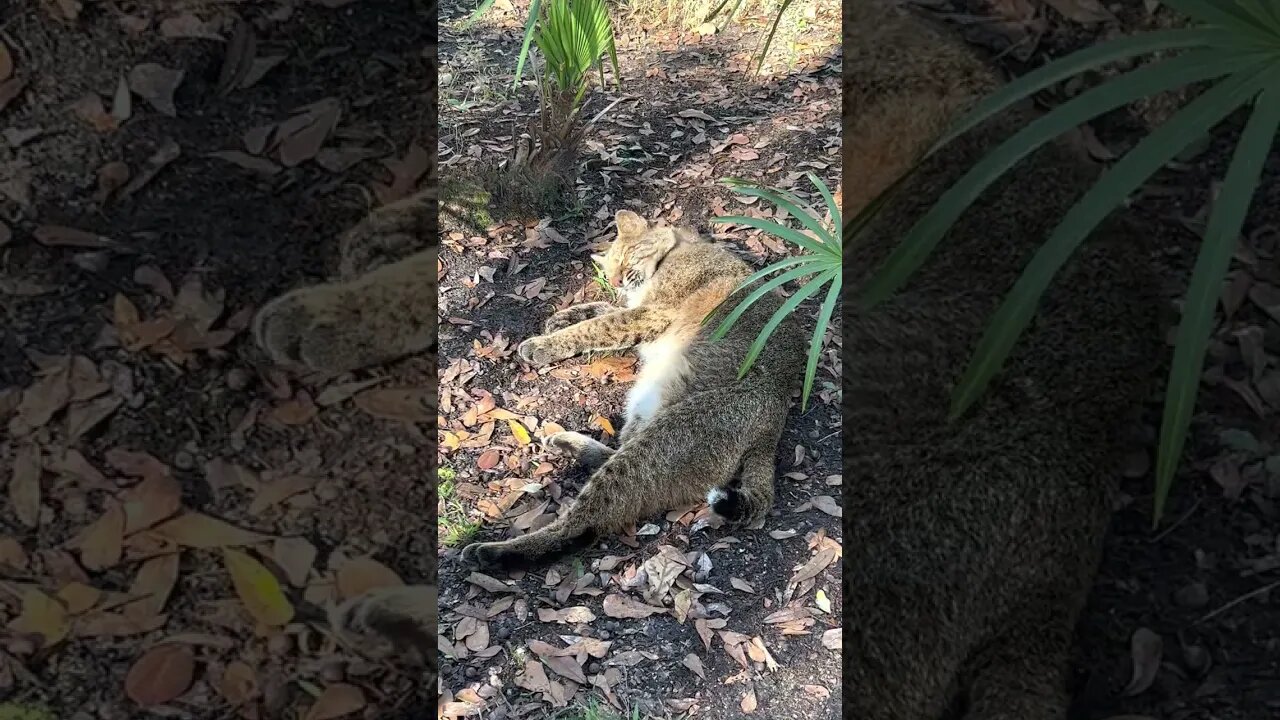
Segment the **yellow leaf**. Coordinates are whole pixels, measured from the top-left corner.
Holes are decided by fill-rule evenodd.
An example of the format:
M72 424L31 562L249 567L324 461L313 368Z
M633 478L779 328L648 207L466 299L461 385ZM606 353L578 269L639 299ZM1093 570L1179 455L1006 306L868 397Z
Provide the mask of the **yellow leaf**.
M193 512L188 512L157 527L155 533L182 546L198 548L221 548L246 545L253 545L272 538L268 536L236 527L217 518Z
M455 433L448 431L441 431L441 439L440 443L442 447L454 450L459 449L460 439Z
M294 610L277 580L267 568L244 552L224 547L223 552L225 565L231 575L234 587L249 613L262 624L270 626L284 626L293 618Z
M531 440L529 433L525 427L518 421L513 419L507 419L507 423L513 435L521 446L529 444Z
M33 588L25 590L22 596L22 607L21 614L11 622L9 627L16 632L39 634L43 639L43 645L47 647L57 643L66 637L70 629L65 608L59 601L39 590Z
M616 433L609 419L599 415L597 415L591 420L590 425L601 428L607 435L612 436Z

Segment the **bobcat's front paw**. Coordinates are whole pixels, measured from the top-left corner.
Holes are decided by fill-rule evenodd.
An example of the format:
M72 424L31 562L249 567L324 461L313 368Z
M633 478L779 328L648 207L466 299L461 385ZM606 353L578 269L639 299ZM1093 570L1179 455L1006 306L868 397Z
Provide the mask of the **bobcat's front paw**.
M351 306L355 299L346 297L341 285L322 285L293 291L279 297L264 306L255 318L253 328L256 342L276 364L339 373L373 364L380 359L376 348L367 347L359 337L359 311Z
M557 331L578 323L604 314L617 308L606 302L593 302L574 306L556 312L547 320L544 326L544 335L548 335Z
M547 336L536 336L523 341L517 348L517 353L522 360L532 366L543 366L569 357L573 354L566 352Z
M479 542L470 544L463 548L461 555L461 561L468 566L482 570L507 570L521 566L520 558L507 550L504 542Z

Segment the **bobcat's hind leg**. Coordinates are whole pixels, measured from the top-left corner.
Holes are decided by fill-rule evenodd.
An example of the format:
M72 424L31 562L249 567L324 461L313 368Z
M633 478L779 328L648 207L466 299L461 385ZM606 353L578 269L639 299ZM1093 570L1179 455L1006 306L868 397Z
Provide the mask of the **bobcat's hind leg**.
M773 506L775 490L774 485L775 467L774 458L777 442L756 444L747 450L743 457L739 477L725 486L714 487L707 492L707 502L712 510L729 522L748 525L763 521Z
M555 313L544 324L543 334L547 335L585 320L599 316L617 309L617 307L607 302L591 302L570 307Z
M332 609L330 613L330 624L338 636L371 657L382 658L394 656L410 656L434 671L436 667L438 594L435 587L423 585L376 588L357 596Z
M616 450L588 436L577 432L567 431L553 434L547 438L547 444L568 455L575 458L584 467L594 469L600 466L614 454Z

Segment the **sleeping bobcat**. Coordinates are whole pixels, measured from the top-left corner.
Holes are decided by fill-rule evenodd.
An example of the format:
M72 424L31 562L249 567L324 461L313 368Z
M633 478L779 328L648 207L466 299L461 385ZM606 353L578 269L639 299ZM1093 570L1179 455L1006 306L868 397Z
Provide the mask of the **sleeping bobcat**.
M959 711L966 720L1061 720L1066 715L1068 662L1076 620L1096 570L1110 509L1111 457L1118 422L1140 407L1162 347L1158 309L1161 305L1150 249L1158 228L1134 228L1122 221L1104 226L1060 273L1000 376L966 416L948 423L948 399L991 315L1053 225L1096 177L1096 168L1066 144L1052 144L1022 163L962 217L903 291L871 311L852 301L844 305L845 509L850 529L844 545L845 650L844 715L862 720L934 720ZM963 110L997 86L997 76L959 41L889 0L861 0L845 6L844 134L847 213L855 214L916 162ZM928 160L888 202L865 236L845 246L845 267L856 290L883 261L903 234L946 189L997 143L1034 119L1030 108L1019 108L962 137Z
M720 309L704 326L702 320L752 271L741 259L683 228L653 227L634 212L617 213L617 238L599 261L626 301L625 309L605 303L588 303L557 312L546 323L545 334L521 342L517 354L530 365L545 365L585 352L622 350L639 345L643 366L630 395L616 450L577 432L559 432L546 440L596 471L568 512L539 530L508 541L472 544L464 549L462 558L477 565L511 567L545 562L647 516L707 499L715 511L730 521L749 523L761 519L773 504L774 457L793 392L798 388L804 361L804 337L794 319L783 321L748 373L738 380L737 367L758 332L782 301L768 294L743 314L728 335L713 344L708 337L733 304ZM254 321L255 338L274 362L336 373L388 361L435 345L436 299L435 249L396 257L423 244L427 207L425 195L380 209L342 238L342 272L339 282L291 291L265 306ZM353 599L331 614L336 629L366 635L365 648L381 645L377 637L411 645L435 662L436 589L415 586L374 592Z
M639 346L642 370L629 395L617 450L576 432L556 433L547 441L595 470L570 510L543 528L512 540L473 544L463 549L463 559L481 566L517 567L545 562L652 514L696 503L705 497L714 511L729 520L750 523L761 519L773 505L774 457L793 391L798 388L803 362L803 339L794 319L784 320L747 375L738 380L737 368L754 338L780 304L780 297L770 294L749 308L722 339L713 343L708 337L733 304L720 308L706 325L702 322L752 270L727 250L700 239L696 234L683 228L652 227L636 213L624 210L616 214L617 238L599 261L612 285L620 290L627 307L620 309L606 303L591 303L562 310L548 320L544 334L523 341L516 351L530 365L541 366L587 352L618 351Z

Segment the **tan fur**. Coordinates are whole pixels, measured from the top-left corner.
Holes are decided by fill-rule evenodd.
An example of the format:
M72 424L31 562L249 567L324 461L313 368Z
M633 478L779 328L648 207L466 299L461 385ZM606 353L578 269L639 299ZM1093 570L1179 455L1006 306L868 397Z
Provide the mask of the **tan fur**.
M845 653L844 715L862 720L936 720L957 709L966 720L1063 720L1067 705L1067 661L1075 623L1096 568L1109 513L1110 459L1115 427L1140 405L1161 347L1157 310L1160 301L1147 247L1155 229L1118 222L1105 225L1057 278L1040 307L1041 312L984 398L958 422L947 421L948 400L991 314L1064 211L1096 177L1096 169L1061 144L1033 155L993 188L959 221L908 285L889 301L868 312L851 298L844 303L845 505L850 531L844 541ZM854 181L853 211L918 159L948 122L996 83L996 76L958 41L888 0L858 0L846 28L846 177ZM913 222L984 153L1033 118L1026 108L1008 113L932 157L884 210L864 239L846 247L845 268L855 295Z
M688 230L652 227L634 212L622 211L617 214L618 237L601 261L605 274L628 301L625 309L593 304L559 312L548 321L546 334L524 340L517 349L520 358L533 365L544 365L588 352L623 350L638 346L642 361L616 451L579 433L562 433L548 440L552 446L576 455L596 471L570 509L546 527L512 540L474 544L463 549L463 559L481 566L518 567L544 562L656 513L698 502L715 488L724 494L715 508L736 521L758 521L773 502L774 453L803 364L803 338L793 319L784 322L746 377L738 381L735 370L762 326L781 302L772 295L754 305L722 340L712 343L708 337L733 304L726 304L709 324L702 321L752 270L728 251L704 241Z

